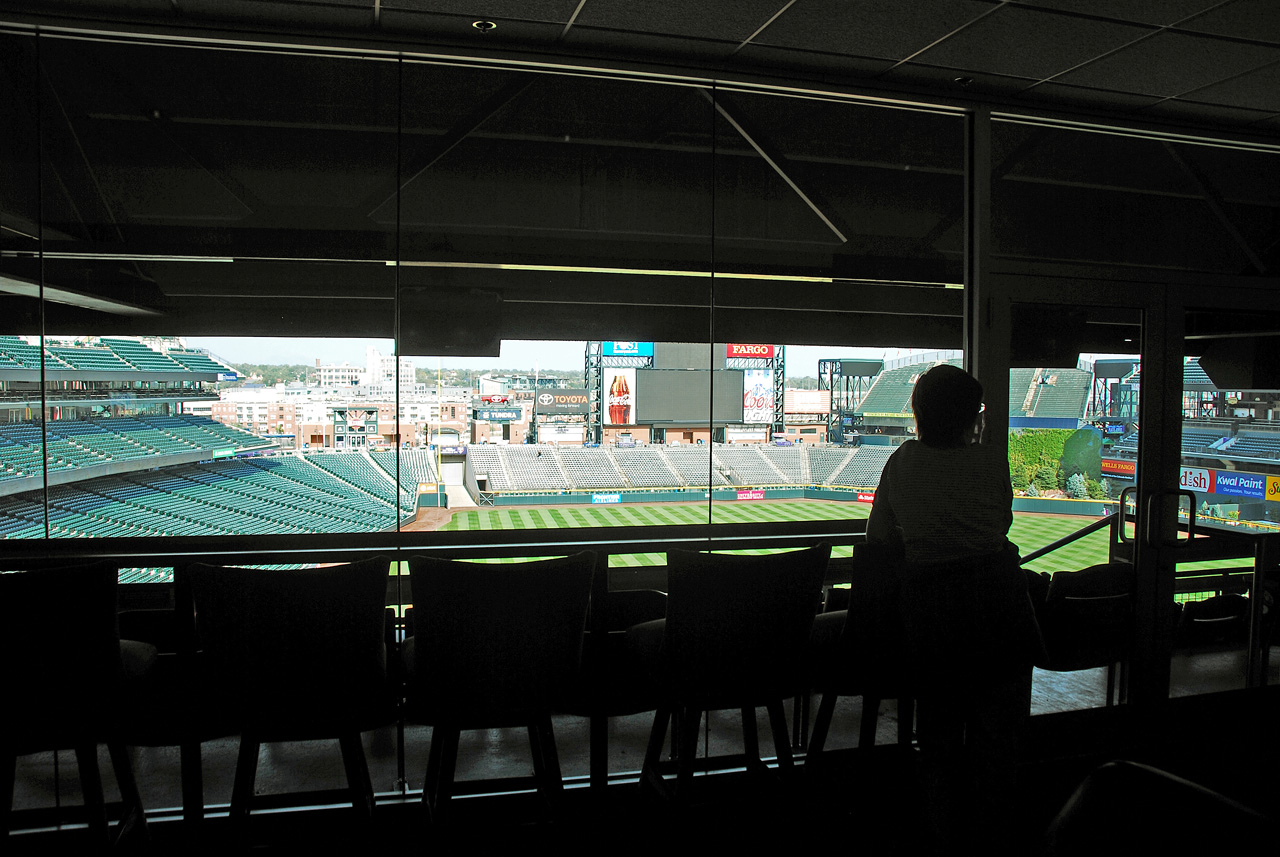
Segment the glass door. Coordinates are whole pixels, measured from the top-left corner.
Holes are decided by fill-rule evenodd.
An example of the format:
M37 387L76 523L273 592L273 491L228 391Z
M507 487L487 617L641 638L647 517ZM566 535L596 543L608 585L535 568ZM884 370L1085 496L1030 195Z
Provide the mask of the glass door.
M1255 686L1275 681L1276 672L1267 658L1265 587L1269 547L1280 533L1280 365L1273 359L1280 335L1280 313L1275 288L1240 287L1231 289L1189 289L1181 302L1185 316L1180 484L1196 498L1189 516L1200 541L1214 548L1177 564L1174 645L1171 662L1171 695L1178 696Z
M988 437L1005 414L1015 500L1015 525L1010 537L1020 545L1029 569L1051 574L1110 562L1133 568L1135 633L1132 653L1116 695L1135 703L1164 699L1168 696L1177 555L1188 548L1188 528L1179 526L1179 511L1189 515L1194 502L1178 485L1182 367L1182 313L1170 310L1176 294L1164 283L1123 281L1087 276L1047 276L1007 265L1008 271L989 275L970 316L974 348L973 368L986 389ZM1007 396L1008 409L990 407Z

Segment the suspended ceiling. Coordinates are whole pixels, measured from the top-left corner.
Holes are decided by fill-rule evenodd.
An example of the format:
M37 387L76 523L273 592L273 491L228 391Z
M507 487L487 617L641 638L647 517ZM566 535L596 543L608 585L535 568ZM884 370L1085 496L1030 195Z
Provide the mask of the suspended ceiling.
M550 82L536 75L416 66L403 72L413 99L399 105L394 66L376 63L335 73L320 60L282 66L267 58L223 62L210 53L65 42L42 51L46 155L54 165L42 191L45 287L64 290L51 322L127 333L157 326L189 333L388 334L396 286L422 285L461 296L450 312L465 313L473 289L502 296L504 336L704 339L713 287L721 339L752 338L764 319L795 341L843 341L856 323L903 344L957 344L960 294L940 286L961 281L963 256L963 126L947 116L875 109L836 123L819 104L676 87L627 87L605 81ZM645 3L622 0L294 2L287 0L50 0L38 4L0 3L0 21L65 30L140 30L250 41L264 36L431 52L671 66L721 79L787 79L961 106L984 103L1001 112L1068 110L1067 116L1265 140L1280 131L1280 4L1258 0L1027 0L751 0ZM999 233L1011 257L1061 257L1269 276L1276 262L1280 179L1225 151L1015 128L995 140L992 161L1008 209L1039 215L1008 217ZM7 226L34 234L35 207L28 198L3 205ZM780 278L711 282L663 273L707 270ZM707 154L715 149L719 208L709 209ZM118 312L88 311L79 296L120 301ZM1129 223L1071 214L1097 208L1123 212ZM31 315L7 314L9 325L30 326ZM1151 240L1132 240L1136 223Z

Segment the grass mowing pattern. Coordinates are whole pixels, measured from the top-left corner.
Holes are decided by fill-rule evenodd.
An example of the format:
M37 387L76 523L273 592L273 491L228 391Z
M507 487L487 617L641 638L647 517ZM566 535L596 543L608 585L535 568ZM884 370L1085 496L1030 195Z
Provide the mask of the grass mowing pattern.
M871 508L870 504L821 501L796 501L768 503L744 503L720 502L711 506L710 521L707 506L700 504L631 504L605 507L578 506L537 509L506 507L460 511L441 529L445 531L469 531L503 529L641 526L718 523L768 523L784 521L844 520L866 518ZM1057 540L1091 523L1093 518L1071 518L1015 512L1010 538L1026 553ZM1107 531L1099 531L1028 565L1034 571L1049 571L1078 569L1107 561ZM661 552L612 556L609 565L619 567L663 565L666 557ZM833 556L849 556L850 547L835 548ZM744 553L768 553L762 548Z

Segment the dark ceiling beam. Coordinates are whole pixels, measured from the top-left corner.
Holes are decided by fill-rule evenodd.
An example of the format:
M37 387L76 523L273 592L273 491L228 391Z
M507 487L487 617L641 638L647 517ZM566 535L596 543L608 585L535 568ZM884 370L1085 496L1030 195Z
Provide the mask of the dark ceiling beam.
M359 206L371 217L382 207L394 201L404 189L493 116L527 90L539 78L531 74L519 74L482 102L472 111L463 117L441 136L433 140L426 149L407 158L401 166L401 176L393 181L390 188L384 186L371 193Z
M816 188L806 187L796 175L794 168L782 153L772 146L767 137L748 119L746 115L726 93L699 88L700 92L756 152L831 231L841 244L847 243L851 231L836 211L822 196Z
M158 110L147 110L143 106L144 114L150 123L172 146L183 153L194 165L205 173L243 207L247 214L261 213L270 206L232 175L228 169L199 144L198 126L186 126L174 122Z
M1181 147L1164 140L1162 146L1174 161L1198 187L1205 202L1222 227L1242 251L1250 263L1259 274L1268 274L1268 268L1233 222L1223 207L1222 197L1204 172L1185 155Z
M98 179L81 137L73 122L58 88L46 69L41 70L52 108L45 115L54 114L47 121L55 122L63 129L65 148L61 158L56 155L45 158L63 191L66 204L74 213L84 237L96 240L102 236L94 234L93 227L100 222L109 228L119 241L124 241L124 233ZM91 189L77 194L69 172L77 167L83 174L83 180ZM58 140L61 136L53 131L44 135L46 140ZM86 212L85 207L89 202L96 205L97 213Z
M1033 128L1023 140L1011 150L999 164L993 166L991 172L992 186L998 180L1003 178L1019 164L1053 132L1046 128ZM964 207L962 203L958 203L948 214L941 218L932 230L921 240L925 246L932 247L949 231L963 221Z

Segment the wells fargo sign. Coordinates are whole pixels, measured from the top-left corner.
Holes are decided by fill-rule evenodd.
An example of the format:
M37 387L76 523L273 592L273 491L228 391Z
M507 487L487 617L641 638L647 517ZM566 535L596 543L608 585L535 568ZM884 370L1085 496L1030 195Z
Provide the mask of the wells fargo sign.
M1103 459L1101 462L1101 473L1108 474L1126 476L1134 476L1136 473L1136 461L1132 460Z
M775 355L775 346L762 344L735 344L729 343L727 347L726 356L730 358L755 358L772 359Z

